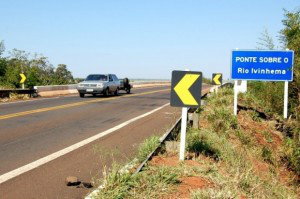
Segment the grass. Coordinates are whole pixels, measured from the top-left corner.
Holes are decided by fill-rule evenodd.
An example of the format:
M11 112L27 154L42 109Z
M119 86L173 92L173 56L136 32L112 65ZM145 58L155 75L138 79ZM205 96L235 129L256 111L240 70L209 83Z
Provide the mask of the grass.
M151 137L146 139L139 147L138 151L137 158L139 162L143 162L151 152L152 152L159 146L160 142L159 137L157 136L153 136Z
M226 88L221 90L208 99L208 104L204 109L200 109L200 124L202 124L200 130L188 128L187 133L187 152L195 154L195 158L191 160L193 164L188 164L187 161L170 166L148 164L143 171L135 175L131 173L119 173L120 167L114 165L113 169L106 171L102 182L106 187L95 197L98 199L110 198L115 199L150 199L181 198L179 186L182 187L182 179L190 177L196 177L208 182L204 188L192 189L188 190L189 198L194 199L238 199L242 198L253 199L294 199L299 198L299 190L297 182L292 180L285 182L280 178L280 171L288 172L282 159L282 154L287 158L295 158L286 160L291 164L300 164L300 150L296 151L297 146L291 139L285 139L282 146L278 146L278 149L270 147L275 143L272 134L276 129L263 128L260 132L255 127L263 125L267 127L267 122L254 110L241 111L239 119L232 114L232 102L233 94L232 89ZM158 145L159 141L158 137L151 137L144 142L139 148L137 157L141 163ZM264 140L263 144L257 140L257 134ZM249 104L259 105L253 98ZM168 154L160 154L161 158L168 158Z
M209 177L212 182L216 185L212 188L196 190L191 194L192 199L221 198L235 199L244 196L247 198L298 198L297 188L292 186L288 186L282 183L278 177L278 166L275 155L269 147L260 145L252 137L252 135L239 125L240 121L232 113L232 93L227 89L221 89L217 94L211 97L208 101L208 105L202 113L201 119L209 122L210 126L196 132L192 129L187 133L192 135L192 139L188 139L189 143L187 149L191 152L195 152L195 148L189 146L197 142L197 146L205 146L199 148L198 152L205 156L210 156L212 150L218 157L217 162L213 162L205 163L210 165L215 164L214 173L209 175L201 173L196 174L205 177ZM272 172L268 170L262 176L257 173L257 169L252 159L256 159L256 161L263 161L267 164ZM264 122L257 112L250 110L245 113L257 126ZM272 137L268 131L262 132L268 143L272 143ZM253 100L249 104L260 105Z
M167 168L163 167L148 167L142 172L135 175L128 173L119 173L120 167L116 166L105 174L103 179L104 188L93 198L98 199L142 199L146 199L159 198L168 195L171 191L175 191L173 185L179 184L178 175Z

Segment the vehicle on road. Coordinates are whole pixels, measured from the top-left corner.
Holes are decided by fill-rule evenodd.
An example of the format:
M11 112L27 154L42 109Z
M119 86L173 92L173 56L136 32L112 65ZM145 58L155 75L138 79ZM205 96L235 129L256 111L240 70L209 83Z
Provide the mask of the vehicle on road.
M78 84L77 89L79 93L80 97L82 97L82 98L87 94L93 94L91 95L95 96L98 94L103 94L104 96L108 96L109 94L113 94L117 95L119 94L120 86L120 82L118 78L115 74L91 74L87 76L87 77L84 81Z
M120 79L120 90L125 90L128 95L131 91L132 86L133 87L129 82L129 79L127 78L123 78L125 79Z

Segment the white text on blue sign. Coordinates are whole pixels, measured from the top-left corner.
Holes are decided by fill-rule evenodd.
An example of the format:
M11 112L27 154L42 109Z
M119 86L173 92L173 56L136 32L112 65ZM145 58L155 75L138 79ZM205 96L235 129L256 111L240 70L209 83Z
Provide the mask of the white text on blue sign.
M292 81L293 77L293 51L232 51L232 62L231 75L232 79L247 80L253 80L274 81Z

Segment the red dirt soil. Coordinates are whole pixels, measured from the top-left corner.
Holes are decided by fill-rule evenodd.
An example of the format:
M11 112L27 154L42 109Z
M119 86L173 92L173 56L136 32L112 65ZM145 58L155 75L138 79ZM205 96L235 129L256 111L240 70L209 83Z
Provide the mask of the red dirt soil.
M176 155L172 155L174 156L168 156L164 157L160 156L154 156L151 161L150 164L150 165L155 166L169 166L173 167L178 165L180 164L179 159L180 158ZM193 160L186 160L183 162L187 165L192 166L201 166L201 163L198 162Z
M259 144L265 146L270 146L272 149L277 150L280 146L282 144L282 140L267 123L262 122L258 122L254 121L243 111L242 110L238 116L238 119L239 123L244 130L251 129L252 133L252 135L254 135L258 143ZM268 132L272 138L272 142L270 143L265 139L264 132Z
M190 192L197 189L201 189L214 186L213 185L213 183L212 183L207 180L200 177L195 176L192 176L188 177L184 177L180 179L181 182L178 187L176 192L169 195L165 197L162 198L164 199L190 199ZM168 156L164 157L160 156L154 156L150 162L150 165L155 166L165 166L174 167L179 165L180 164L179 160L178 155L171 155L173 156ZM201 166L201 163L198 162L194 160L186 160L185 159L184 164L190 166Z
M214 186L213 185L213 184L206 180L202 178L193 176L194 177L185 177L180 179L181 183L178 188L176 193L174 193L163 198L164 199L190 199L190 192L197 189L201 189Z

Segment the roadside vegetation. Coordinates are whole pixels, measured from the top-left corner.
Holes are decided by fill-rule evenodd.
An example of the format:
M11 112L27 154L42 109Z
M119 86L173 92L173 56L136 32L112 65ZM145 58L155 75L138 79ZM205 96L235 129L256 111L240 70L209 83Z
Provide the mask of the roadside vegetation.
M23 73L26 75L27 79L25 83L25 88L32 88L33 86L46 85L58 85L75 83L76 79L74 79L71 73L67 68L66 64L59 64L56 68L49 62L48 58L38 54L31 55L31 54L21 50L14 49L8 53L10 55L6 57L3 56L5 49L4 41L0 41L0 89L9 88L21 88L19 73Z
M287 138L284 143L286 148L284 157L290 169L294 170L299 176L300 172L300 10L293 12L285 11L284 18L282 21L284 27L280 32L279 39L283 49L289 49L294 51L294 60L293 81L289 83L289 108L288 106L289 118L287 121L283 121L282 117L283 113L283 96L284 84L281 82L249 82L248 87L248 96L251 96L253 100L248 97L247 103L257 109L263 110L266 114L280 122L280 128L285 134ZM259 48L272 50L276 49L273 39L269 35L267 31L265 31L260 38Z
M168 152L163 150L148 163L141 173L134 174L134 168L126 172L122 172L121 166L114 164L113 168L104 172L104 176L101 181L103 188L94 198L99 199L105 198L120 199L153 199L169 199L173 198L184 199L264 199L296 199L300 197L299 176L296 171L291 170L287 158L287 152L291 150L286 144L290 140L281 130L282 122L267 116L256 97L249 93L240 96L241 102L238 117L233 115L233 88L224 88L207 98L207 104L199 113L199 129L187 128L187 153L185 162L179 162L178 153ZM139 148L137 155L138 162L142 162L150 152L157 147L159 142L158 137L153 137L146 140Z

